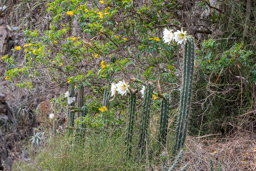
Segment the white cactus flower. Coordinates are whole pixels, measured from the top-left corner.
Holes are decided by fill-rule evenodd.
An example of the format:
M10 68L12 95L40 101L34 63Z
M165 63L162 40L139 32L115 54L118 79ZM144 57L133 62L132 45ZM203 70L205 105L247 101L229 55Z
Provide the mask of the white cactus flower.
M145 91L145 87L144 85L140 91L142 95L142 98L144 98Z
M176 31L174 34L174 39L178 44L182 44L186 42L188 38L187 33L185 30L184 32L182 28L181 31Z
M166 27L163 32L163 36L164 42L169 44L174 38L174 35L172 31L174 30L168 30Z
M114 83L112 83L111 86L111 96L114 96L117 90L117 85Z
M124 81L120 81L116 84L118 93L122 95L127 95L125 94L129 91L129 87L128 83L127 83Z
M52 112L50 115L49 113L49 118L52 119L54 118L54 114Z
M69 95L69 91L68 90L65 94L65 97L69 97L70 93Z
M69 105L76 101L76 97L68 97L68 105Z

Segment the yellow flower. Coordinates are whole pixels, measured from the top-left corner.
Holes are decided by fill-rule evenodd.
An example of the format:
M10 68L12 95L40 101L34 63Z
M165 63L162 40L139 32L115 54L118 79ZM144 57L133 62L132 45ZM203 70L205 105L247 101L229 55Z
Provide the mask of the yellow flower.
M153 40L155 38L149 38L149 40Z
M210 59L209 61L208 59L208 63L211 63Z
M92 54L92 56L96 57L94 58L99 58L99 55L97 54Z
M118 39L120 37L116 35L114 37Z
M53 41L54 44L58 43L56 42L58 41Z
M127 38L122 38L126 41L127 41Z
M32 52L34 53L32 54L36 54L36 50L37 51L35 48Z
M100 114L96 113L95 116L98 116Z
M25 49L25 53L28 53L28 49Z
M101 66L103 69L107 67L107 65L105 65L105 61L103 60L102 59Z
M105 2L100 0L101 1L99 2L102 4Z
M73 11L67 11L66 14L72 16L74 15Z
M73 87L76 88L76 85Z
M33 44L29 43L29 47L30 46Z
M6 80L10 79L9 75L8 77L7 75L5 79Z
M24 47L24 48L29 46L30 45L26 44L22 46Z
M161 11L157 11L160 13L161 13Z
M52 61L52 63L55 63L55 61Z
M100 19L104 18L103 17L103 16L102 12L98 12L97 14L98 14Z
M156 117L156 121L158 121L159 117Z
M73 41L76 40L76 37L73 37L72 39Z
M72 80L68 80L67 83L70 83L71 81Z
M216 151L213 152L216 153Z
M60 66L63 66L63 63L60 63Z
M154 94L152 98L153 100L157 99L157 96L155 95Z
M159 41L161 40L157 37L154 37L154 40Z
M103 112L107 111L109 110L105 107L107 106L104 106L98 109Z
M246 161L241 161L243 163Z
M20 49L21 51L21 46L16 46L15 49L19 51Z
M248 153L245 154L248 155Z
M85 12L89 12L89 10L87 9L85 9Z

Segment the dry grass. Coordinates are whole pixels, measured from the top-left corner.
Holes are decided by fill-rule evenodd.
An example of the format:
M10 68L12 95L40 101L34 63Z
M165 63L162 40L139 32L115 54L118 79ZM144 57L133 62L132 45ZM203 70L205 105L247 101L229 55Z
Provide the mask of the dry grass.
M251 132L239 131L227 138L216 138L209 140L193 137L188 137L185 148L187 148L183 158L184 163L189 161L191 164L188 170L195 170L199 171L200 170L204 171L206 170L210 170L211 166L210 160L212 159L214 170L220 170L220 165L223 171L231 171L252 170L250 171L256 170L256 134Z

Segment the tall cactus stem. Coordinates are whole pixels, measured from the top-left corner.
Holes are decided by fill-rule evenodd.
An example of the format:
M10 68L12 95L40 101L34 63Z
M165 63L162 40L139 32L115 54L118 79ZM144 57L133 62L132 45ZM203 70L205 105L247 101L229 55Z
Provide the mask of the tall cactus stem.
M136 108L136 94L133 92L130 93L129 102L129 116L128 131L126 139L127 154L128 158L130 158L132 150L132 145L131 147L132 139L133 131L134 119Z
M169 115L169 100L168 95L163 96L166 98L162 99L161 108L160 122L160 126L159 141L162 146L166 146L166 141L167 131Z
M182 89L181 87L180 101L179 112L176 129L176 136L175 140L174 151L172 152L177 153L183 146L186 138L187 126L188 119L190 108L191 99L192 93L192 82L193 78L194 62L194 40L193 38L189 38L189 39L186 43L184 49L183 70Z
M53 132L55 136L57 132L57 130L56 132L57 128L57 120L55 118L53 125Z
M71 111L68 106L68 110L67 123L67 127L68 127L67 131L68 135L71 135L73 132L73 130L68 128L73 127L74 127L74 113L72 112ZM74 84L71 83L69 86L69 91L68 89L70 96L70 97L74 97L75 92L74 89ZM68 105L70 106L74 106L74 102L70 104Z
M82 84L79 86L79 88L77 98L77 107L80 108L83 106L83 98L84 88ZM79 118L82 114L82 112L78 112L78 116Z
M151 105L153 92L153 86L149 83L148 83L145 89L145 96L143 105L142 120L141 132L140 134L139 143L138 148L139 146L139 154L142 158L144 155L146 146L147 136L147 130L149 126L150 112Z

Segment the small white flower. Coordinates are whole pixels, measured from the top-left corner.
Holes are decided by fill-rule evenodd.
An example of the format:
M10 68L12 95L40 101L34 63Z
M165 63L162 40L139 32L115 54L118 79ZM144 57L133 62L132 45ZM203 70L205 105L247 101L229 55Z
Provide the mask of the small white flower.
M65 94L65 97L69 97L70 93L69 95L69 91L68 90Z
M76 97L68 97L68 105L76 101Z
M142 99L143 97L144 99L145 87L144 85L140 91L142 95Z
M118 93L122 95L127 95L125 94L129 91L129 87L128 83L127 83L124 81L120 81L116 84Z
M185 30L184 32L182 28L181 31L177 31L174 33L174 37L175 41L179 44L185 43L186 42L188 38L187 33Z
M163 38L165 43L169 43L174 39L174 35L172 31L173 30L169 30L165 28L163 32Z
M114 96L117 90L117 85L114 83L112 83L111 86L111 96Z
M50 119L53 119L54 118L54 114L52 112L49 116Z

